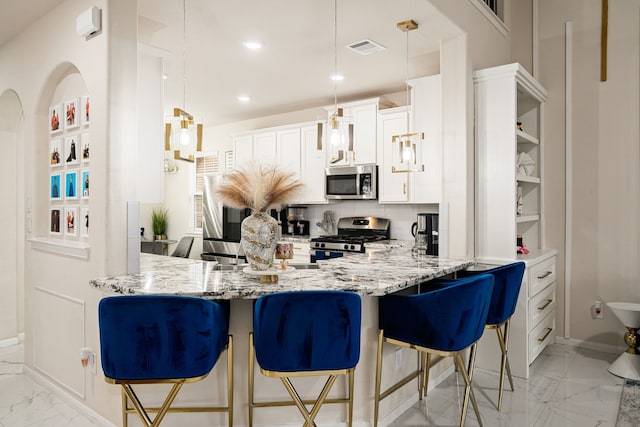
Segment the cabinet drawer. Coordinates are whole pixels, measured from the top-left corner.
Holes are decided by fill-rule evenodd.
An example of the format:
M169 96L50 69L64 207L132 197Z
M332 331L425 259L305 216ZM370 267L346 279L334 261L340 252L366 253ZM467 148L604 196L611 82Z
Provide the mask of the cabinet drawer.
M556 283L553 283L530 299L528 303L529 313L529 330L534 329L540 321L546 317L550 313L555 311L556 303Z
M529 346L528 357L529 355L528 363L531 364L538 356L546 346L554 340L555 336L555 312L552 312L537 325L528 335L528 342Z
M556 280L556 273L555 256L531 267L529 281L529 297L533 297L543 289Z

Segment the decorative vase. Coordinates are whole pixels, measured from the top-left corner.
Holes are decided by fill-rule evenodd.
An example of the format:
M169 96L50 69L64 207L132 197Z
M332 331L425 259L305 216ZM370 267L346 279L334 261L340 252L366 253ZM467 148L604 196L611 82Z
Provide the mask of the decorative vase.
M273 258L277 240L277 234L278 224L276 220L265 212L255 212L244 219L241 225L241 235L242 245L245 255L250 266L254 270L263 271L269 269L273 264Z

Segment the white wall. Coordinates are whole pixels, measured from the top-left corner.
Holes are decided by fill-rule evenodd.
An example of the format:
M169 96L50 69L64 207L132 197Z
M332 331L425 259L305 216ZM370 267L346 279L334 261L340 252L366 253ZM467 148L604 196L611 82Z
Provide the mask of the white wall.
M12 91L8 91L0 95L0 151L4 160L3 166L0 170L0 197L3 207L0 211L0 221L3 231L3 244L0 249L0 291L4 297L0 300L0 341L17 338L18 332L24 332L23 314L24 316L23 295L24 282L22 274L18 274L18 259L22 260L22 256L17 243L23 240L24 236L23 232L24 228L18 228L18 224L24 225L22 218L18 218L18 203L25 198L18 196L18 153L23 151L20 146L23 142L18 136L18 130L21 123L22 109L16 93Z
M595 300L640 302L638 251L640 247L640 227L638 216L640 206L639 89L640 1L624 0L609 3L608 79L600 83L600 44L601 2L585 2L578 0L564 0L560 2L540 2L540 80L550 93L545 112L546 135L545 174L548 184L545 190L547 245L559 249L558 266L558 318L563 319L565 298L570 298L570 337L603 344L622 345L623 327L611 311L605 309L604 320L592 320L589 307ZM573 192L565 195L565 24L572 21L573 53L571 57L573 94L571 99L573 146L571 153ZM573 215L567 226L571 228L571 291L564 296L565 196L573 203Z

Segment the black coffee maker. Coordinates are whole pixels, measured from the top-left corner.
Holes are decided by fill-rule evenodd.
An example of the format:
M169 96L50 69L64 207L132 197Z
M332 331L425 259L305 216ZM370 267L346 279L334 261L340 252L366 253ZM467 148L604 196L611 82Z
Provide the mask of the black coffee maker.
M415 239L415 243L413 251L420 254L432 255L436 256L438 255L439 233L438 229L439 223L439 215L430 213L417 213L417 222L412 224L412 234Z

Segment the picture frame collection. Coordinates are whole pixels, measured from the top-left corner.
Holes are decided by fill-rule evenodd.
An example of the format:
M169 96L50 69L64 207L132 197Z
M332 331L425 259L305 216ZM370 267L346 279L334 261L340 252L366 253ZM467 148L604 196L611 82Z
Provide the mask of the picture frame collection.
M48 120L49 138L49 166L50 170L48 186L48 191L50 203L49 224L49 233L54 236L66 236L87 238L89 234L89 205L90 171L89 167L90 159L90 135L89 131L90 117L90 96L86 94L55 105L50 106Z

